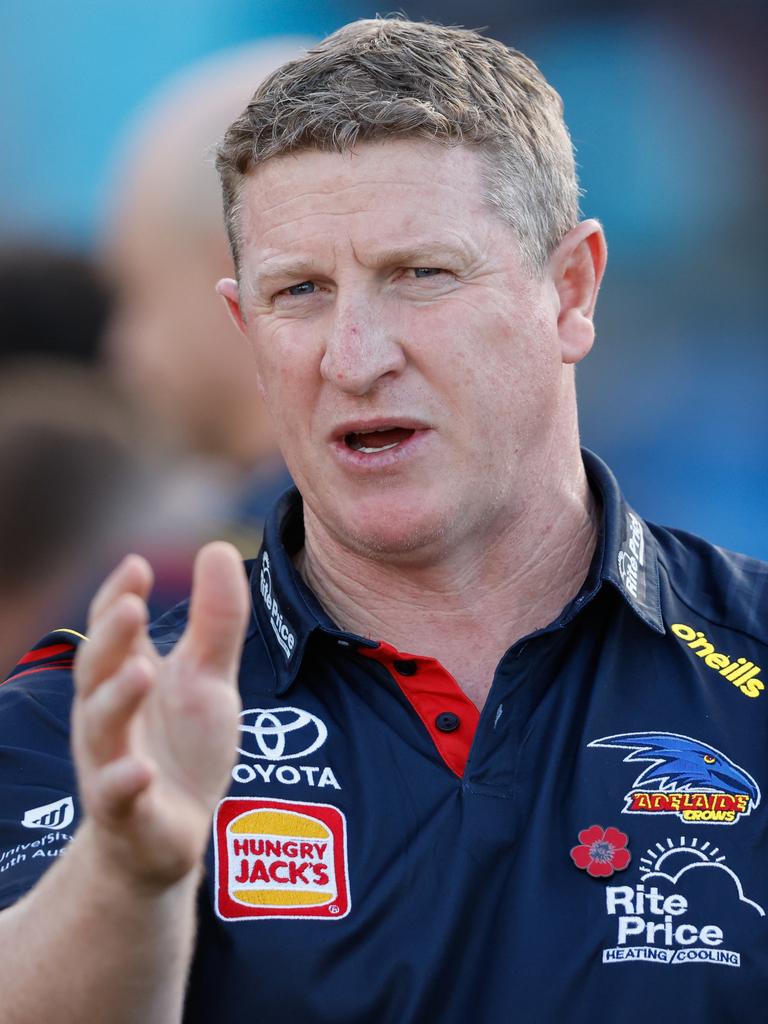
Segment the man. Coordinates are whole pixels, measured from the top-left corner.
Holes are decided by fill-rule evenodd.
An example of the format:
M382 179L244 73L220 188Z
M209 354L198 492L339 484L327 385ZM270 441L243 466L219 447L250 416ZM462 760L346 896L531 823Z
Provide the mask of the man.
M120 145L102 244L105 261L115 285L116 307L107 337L109 356L117 378L147 416L159 422L187 451L216 459L242 474L280 463L272 428L260 402L253 399L253 357L223 319L211 282L231 272L231 258L221 220L221 197L210 148L248 100L259 80L299 52L312 41L287 38L242 46L199 62L166 82L143 107Z
M745 1019L766 998L766 887L757 863L766 846L759 785L767 766L763 703L765 567L643 522L625 505L606 466L578 449L573 367L589 350L606 249L599 223L578 223L572 156L557 97L527 59L473 33L399 21L353 23L267 80L225 137L218 156L238 274L218 287L254 349L261 388L300 493L287 495L268 523L262 553L249 569L252 610L235 553L218 544L200 552L191 603L146 631L150 567L134 557L121 564L94 598L89 641L78 645L72 733L82 821L66 853L41 879L26 861L4 885L5 901L27 894L0 916L11 953L1 968L6 1003L19 1021L39 1020L53 1002L72 1021L203 1021L554 1022ZM62 672L23 676L27 667L70 657L48 640L6 685L3 717L17 732L3 772L9 821L21 857L24 818L48 851L62 848L50 825L74 819L74 773L62 734L67 682ZM19 736L22 706L33 701L46 715L23 718L36 743Z
M135 522L143 518L150 491L147 468L140 460L145 448L137 441L138 425L95 369L74 361L46 359L37 356L4 364L0 382L0 547L0 675L3 680L18 660L19 652L35 642L43 629L71 614L79 596L84 613L92 587L136 530ZM7 337L9 345L20 344L20 338Z
M121 145L104 232L103 251L116 292L115 310L106 336L108 361L116 380L140 412L178 450L176 471L167 482L168 500L184 506L188 521L186 529L178 522L171 536L161 533L139 549L152 560L156 575L151 607L158 614L188 595L194 551L206 540L226 535L247 558L258 552L265 515L277 497L290 485L263 402L258 397L252 353L225 319L211 283L233 271L221 217L221 196L211 152L213 142L249 99L258 81L297 53L312 40L287 37L248 44L216 55L187 68L164 84L143 107Z

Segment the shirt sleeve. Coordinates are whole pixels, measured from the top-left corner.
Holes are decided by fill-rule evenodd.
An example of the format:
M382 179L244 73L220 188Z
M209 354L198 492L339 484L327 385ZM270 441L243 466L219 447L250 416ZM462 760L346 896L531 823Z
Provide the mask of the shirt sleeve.
M71 669L76 647L85 637L68 630L58 630L49 634L21 659L0 689L0 908L11 904L32 887L71 841L80 816L75 772L70 751L69 724L73 692Z

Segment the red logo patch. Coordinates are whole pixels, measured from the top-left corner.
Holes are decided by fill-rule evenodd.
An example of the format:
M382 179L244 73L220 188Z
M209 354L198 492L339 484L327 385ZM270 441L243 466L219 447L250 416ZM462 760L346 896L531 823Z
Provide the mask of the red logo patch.
M214 826L216 857L216 911L225 920L287 917L340 919L348 914L350 907L347 866L345 817L336 807L318 803L296 803L278 799L226 798L218 806Z

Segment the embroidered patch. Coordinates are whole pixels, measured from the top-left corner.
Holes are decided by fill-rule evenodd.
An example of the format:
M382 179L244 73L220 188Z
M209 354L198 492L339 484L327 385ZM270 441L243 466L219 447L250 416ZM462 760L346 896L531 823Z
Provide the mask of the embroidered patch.
M756 698L765 690L765 683L758 677L762 670L760 666L744 657L730 657L715 650L715 646L703 632L683 623L671 624L671 630L709 668L716 672L734 686L747 697Z
M350 907L347 861L345 815L336 807L318 803L297 803L275 799L226 798L219 804L214 823L216 858L216 911L223 920L288 917L336 920L348 915Z
M288 662L291 658L296 642L296 636L294 631L283 615L276 597L273 592L269 555L263 551L260 578L260 590L265 607L269 615L269 621L275 637Z
M28 809L25 813L21 823L25 828L37 828L49 830L62 830L69 826L74 819L74 802L71 795L51 803Z
M699 846L695 837L688 841L682 836L677 843L669 837L647 850L638 863L639 875L635 884L609 885L605 888L605 910L613 931L615 945L602 949L602 963L607 964L630 961L649 961L669 965L692 963L740 967L742 952L726 947L733 944L736 932L740 932L741 940L751 945L755 938L754 927L765 914L764 908L745 895L740 878L724 862L726 857L706 841Z
M237 783L247 785L264 783L270 785L303 785L320 788L329 787L338 790L342 788L332 769L328 765L294 764L279 763L306 759L317 753L328 737L328 728L320 718L303 709L291 706L279 706L272 708L248 708L242 711L240 718L240 742L237 748L242 760L232 768L232 778Z
M294 707L283 706L269 709L253 708L243 710L240 717L241 745L238 751L248 757L270 761L280 761L306 757L321 747L327 738L328 730L323 721L305 710Z
M61 831L50 831L43 835L24 843L19 843L12 847L0 849L0 877L8 872L9 877L15 875L15 868L33 862L40 858L55 858L63 853L73 838L72 834Z
M633 512L627 511L625 526L625 537L617 556L617 566L622 583L629 595L642 603L645 599L646 584L645 577L645 542L642 522Z
M636 778L629 792L625 794L624 814L672 814L687 823L731 825L757 807L761 800L760 789L752 776L716 749L698 740L683 735L660 732L640 732L609 736L589 742L588 746L614 748L631 751L624 759L623 763L650 762Z

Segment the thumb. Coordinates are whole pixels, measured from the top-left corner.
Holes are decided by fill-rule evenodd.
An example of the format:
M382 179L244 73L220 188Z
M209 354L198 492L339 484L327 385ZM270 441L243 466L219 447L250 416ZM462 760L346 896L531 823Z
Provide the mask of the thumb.
M240 556L231 544L219 541L206 545L199 551L195 561L188 625L183 640L184 652L193 658L200 667L216 675L233 676L237 673L243 643L250 612L250 602L247 584Z

